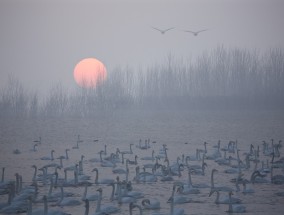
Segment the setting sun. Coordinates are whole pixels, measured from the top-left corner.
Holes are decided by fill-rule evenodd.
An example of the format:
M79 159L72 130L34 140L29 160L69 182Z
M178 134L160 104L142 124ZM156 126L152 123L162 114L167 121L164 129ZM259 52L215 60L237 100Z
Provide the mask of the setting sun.
M75 66L74 71L74 78L77 84L82 87L87 88L94 88L98 85L96 84L103 82L106 78L107 73L104 64L98 60L94 58L87 58L82 60Z

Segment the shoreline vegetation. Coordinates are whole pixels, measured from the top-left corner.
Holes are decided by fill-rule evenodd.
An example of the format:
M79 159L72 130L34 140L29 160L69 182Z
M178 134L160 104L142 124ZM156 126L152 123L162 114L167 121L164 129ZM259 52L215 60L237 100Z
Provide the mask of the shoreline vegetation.
M271 109L284 110L284 53L282 48L272 48L262 52L236 48L226 48L220 46L209 52L205 52L193 61L187 61L180 59L176 59L173 55L169 55L163 63L153 65L144 70L133 71L129 68L118 67L109 72L108 79L93 89L76 88L71 91L66 89L61 83L51 87L49 93L44 98L36 92L27 91L16 77L11 76L6 86L0 89L0 118L13 117L22 118L72 116L85 117L93 116L102 111L105 112L118 110L145 109L155 110L166 109L184 110L233 109Z

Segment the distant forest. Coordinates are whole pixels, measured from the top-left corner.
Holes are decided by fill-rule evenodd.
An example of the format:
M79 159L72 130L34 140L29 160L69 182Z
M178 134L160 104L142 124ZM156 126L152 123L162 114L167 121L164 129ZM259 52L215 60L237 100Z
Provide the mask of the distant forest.
M169 108L180 109L238 109L243 108L268 109L283 109L284 105L284 56L282 48L273 48L265 51L251 50L236 48L225 48L221 46L213 50L205 52L193 60L176 59L174 55L169 55L163 62L152 65L145 69L139 69L133 70L129 67L123 68L119 67L109 72L108 79L94 89L86 89L78 87L72 91L68 90L60 83L51 87L49 94L44 98L36 92L27 91L16 77L11 77L7 85L0 89L0 117L12 117L69 116L90 116L100 111L134 108L143 109L165 109Z

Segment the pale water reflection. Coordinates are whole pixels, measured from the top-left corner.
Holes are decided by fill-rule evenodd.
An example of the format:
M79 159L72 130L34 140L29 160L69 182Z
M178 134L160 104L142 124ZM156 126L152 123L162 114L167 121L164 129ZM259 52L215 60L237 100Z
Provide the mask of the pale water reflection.
M284 135L284 111L153 111L122 111L110 114L102 114L92 119L73 119L69 118L59 119L43 119L1 120L0 139L1 148L0 167L5 167L5 174L4 181L16 180L15 173L21 174L23 181L23 188L31 184L34 171L32 165L36 165L38 169L48 164L55 163L60 165L59 156L65 156L65 150L70 148L68 152L69 160L62 159L63 168L57 170L60 178L64 178L64 168L73 166L79 163L83 154L83 174L91 177L90 183L94 183L96 174L92 170L98 167L100 180L106 178L117 180L118 175L121 182L127 179L125 174L112 174L113 167L102 167L101 162L90 162L90 159L96 158L100 160L99 152L106 149L106 154L102 154L103 159L117 153L117 148L121 151L130 151L130 144L133 144L132 148L133 154L124 154L124 158L134 161L135 155L139 156L137 165L129 165L129 171L128 180L131 181L133 190L142 193L145 197L137 199L136 204L141 205L143 198L155 199L160 201L161 210L143 210L143 214L149 214L156 213L169 214L170 206L167 202L171 195L174 182L188 183L188 172L186 166L186 155L192 159L196 157L196 149L204 150L204 142L208 142L206 155L212 155L216 150L215 146L220 139L221 148L227 148L230 141L238 141L239 156L245 166L246 153L250 153L251 143L254 147L252 152L256 153L259 145L259 151L258 164L251 156L250 167L242 167L243 178L249 179L253 171L261 168L262 162L267 163L271 166L271 157L263 154L263 141L267 142L271 148L271 138L276 146ZM223 171L232 167L225 165L219 165L213 160L205 159L206 166L204 171L205 175L191 173L192 185L203 184L210 186L206 188L198 188L200 192L196 194L188 194L183 196L190 198L192 202L174 205L178 208L183 208L186 214L227 214L229 206L225 204L215 204L216 193L209 197L210 189L211 172L215 167L218 171L214 176L215 186L226 186L233 189L233 196L242 199L242 205L246 207L246 214L281 214L284 208L284 197L275 193L284 192L284 185L270 184L270 172L263 178L268 179L268 183L247 184L255 192L244 194L242 190L244 185L239 185L241 191L236 192L236 185L229 180L236 178L238 174L228 174ZM143 172L143 164L155 164L155 160L141 160L142 157L151 156L154 149L154 156L161 156L157 162L167 168L168 163L162 157L163 144L166 144L169 165L173 165L178 161L184 165L180 176L171 175L174 181L161 181L161 176L157 175L157 182L134 182L136 167L140 166L140 172ZM64 190L76 194L72 197L82 202L77 206L53 206L55 203L48 203L49 209L62 211L72 214L84 214L85 210L84 203L81 199L84 192L84 186L65 187ZM129 204L118 204L116 200L110 201L112 187L107 185L94 184L88 188L88 194L98 194L98 188L102 188L103 193L102 205L112 205L120 208L119 214L129 214ZM49 193L49 180L45 186L42 182L38 182L39 188L38 199ZM227 152L227 158L232 157L232 165L236 165L237 152L231 153ZM90 214L94 213L97 206L97 201L90 201ZM140 140L143 147L146 141L150 140L150 148L144 149L138 148ZM54 150L54 160L40 160L45 156L51 156L51 150ZM2 194L0 198L0 203L8 202L8 194ZM283 168L280 163L280 168L274 169L274 174L283 175ZM202 165L202 159L196 161L189 161L189 165ZM67 180L75 178L73 172L67 171ZM116 163L116 168L126 168L126 163ZM33 208L43 208L43 203L33 203ZM275 157L276 161L283 157L283 148L279 147L280 157ZM35 141L41 136L41 143L34 148ZM228 196L228 192L220 191L220 197ZM48 173L54 173L54 167L48 167ZM53 192L60 192L60 188L53 188ZM134 209L132 214L139 214L138 209ZM14 150L19 150L18 154L14 154ZM78 134L80 139L77 149ZM204 152L200 152L200 159ZM175 192L176 197L181 195ZM146 171L152 173L147 167ZM224 151L220 150L223 157ZM120 160L122 155L118 153ZM42 173L39 169L38 173ZM79 175L79 183L81 179Z

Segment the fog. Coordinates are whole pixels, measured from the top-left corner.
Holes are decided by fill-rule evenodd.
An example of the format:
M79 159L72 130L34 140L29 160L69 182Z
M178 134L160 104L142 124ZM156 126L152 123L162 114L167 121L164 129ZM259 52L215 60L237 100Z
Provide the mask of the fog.
M6 89L17 88L25 95L27 106L36 97L41 105L46 106L51 97L61 89L68 100L80 91L73 78L73 67L84 57L94 57L102 61L107 67L109 80L101 87L103 95L109 99L122 97L131 103L139 104L154 101L171 100L174 104L188 103L188 98L200 97L207 101L216 97L237 97L246 97L246 101L269 102L263 98L275 98L273 103L277 103L283 91L283 46L284 42L283 13L284 1L232 1L166 1L126 1L72 1L14 1L2 0L0 10L0 23L1 33L0 38L1 88L2 104L12 91ZM209 29L196 36L183 30L199 31L203 29ZM152 27L163 29L175 27L163 35ZM97 94L101 89L98 89L91 93Z

